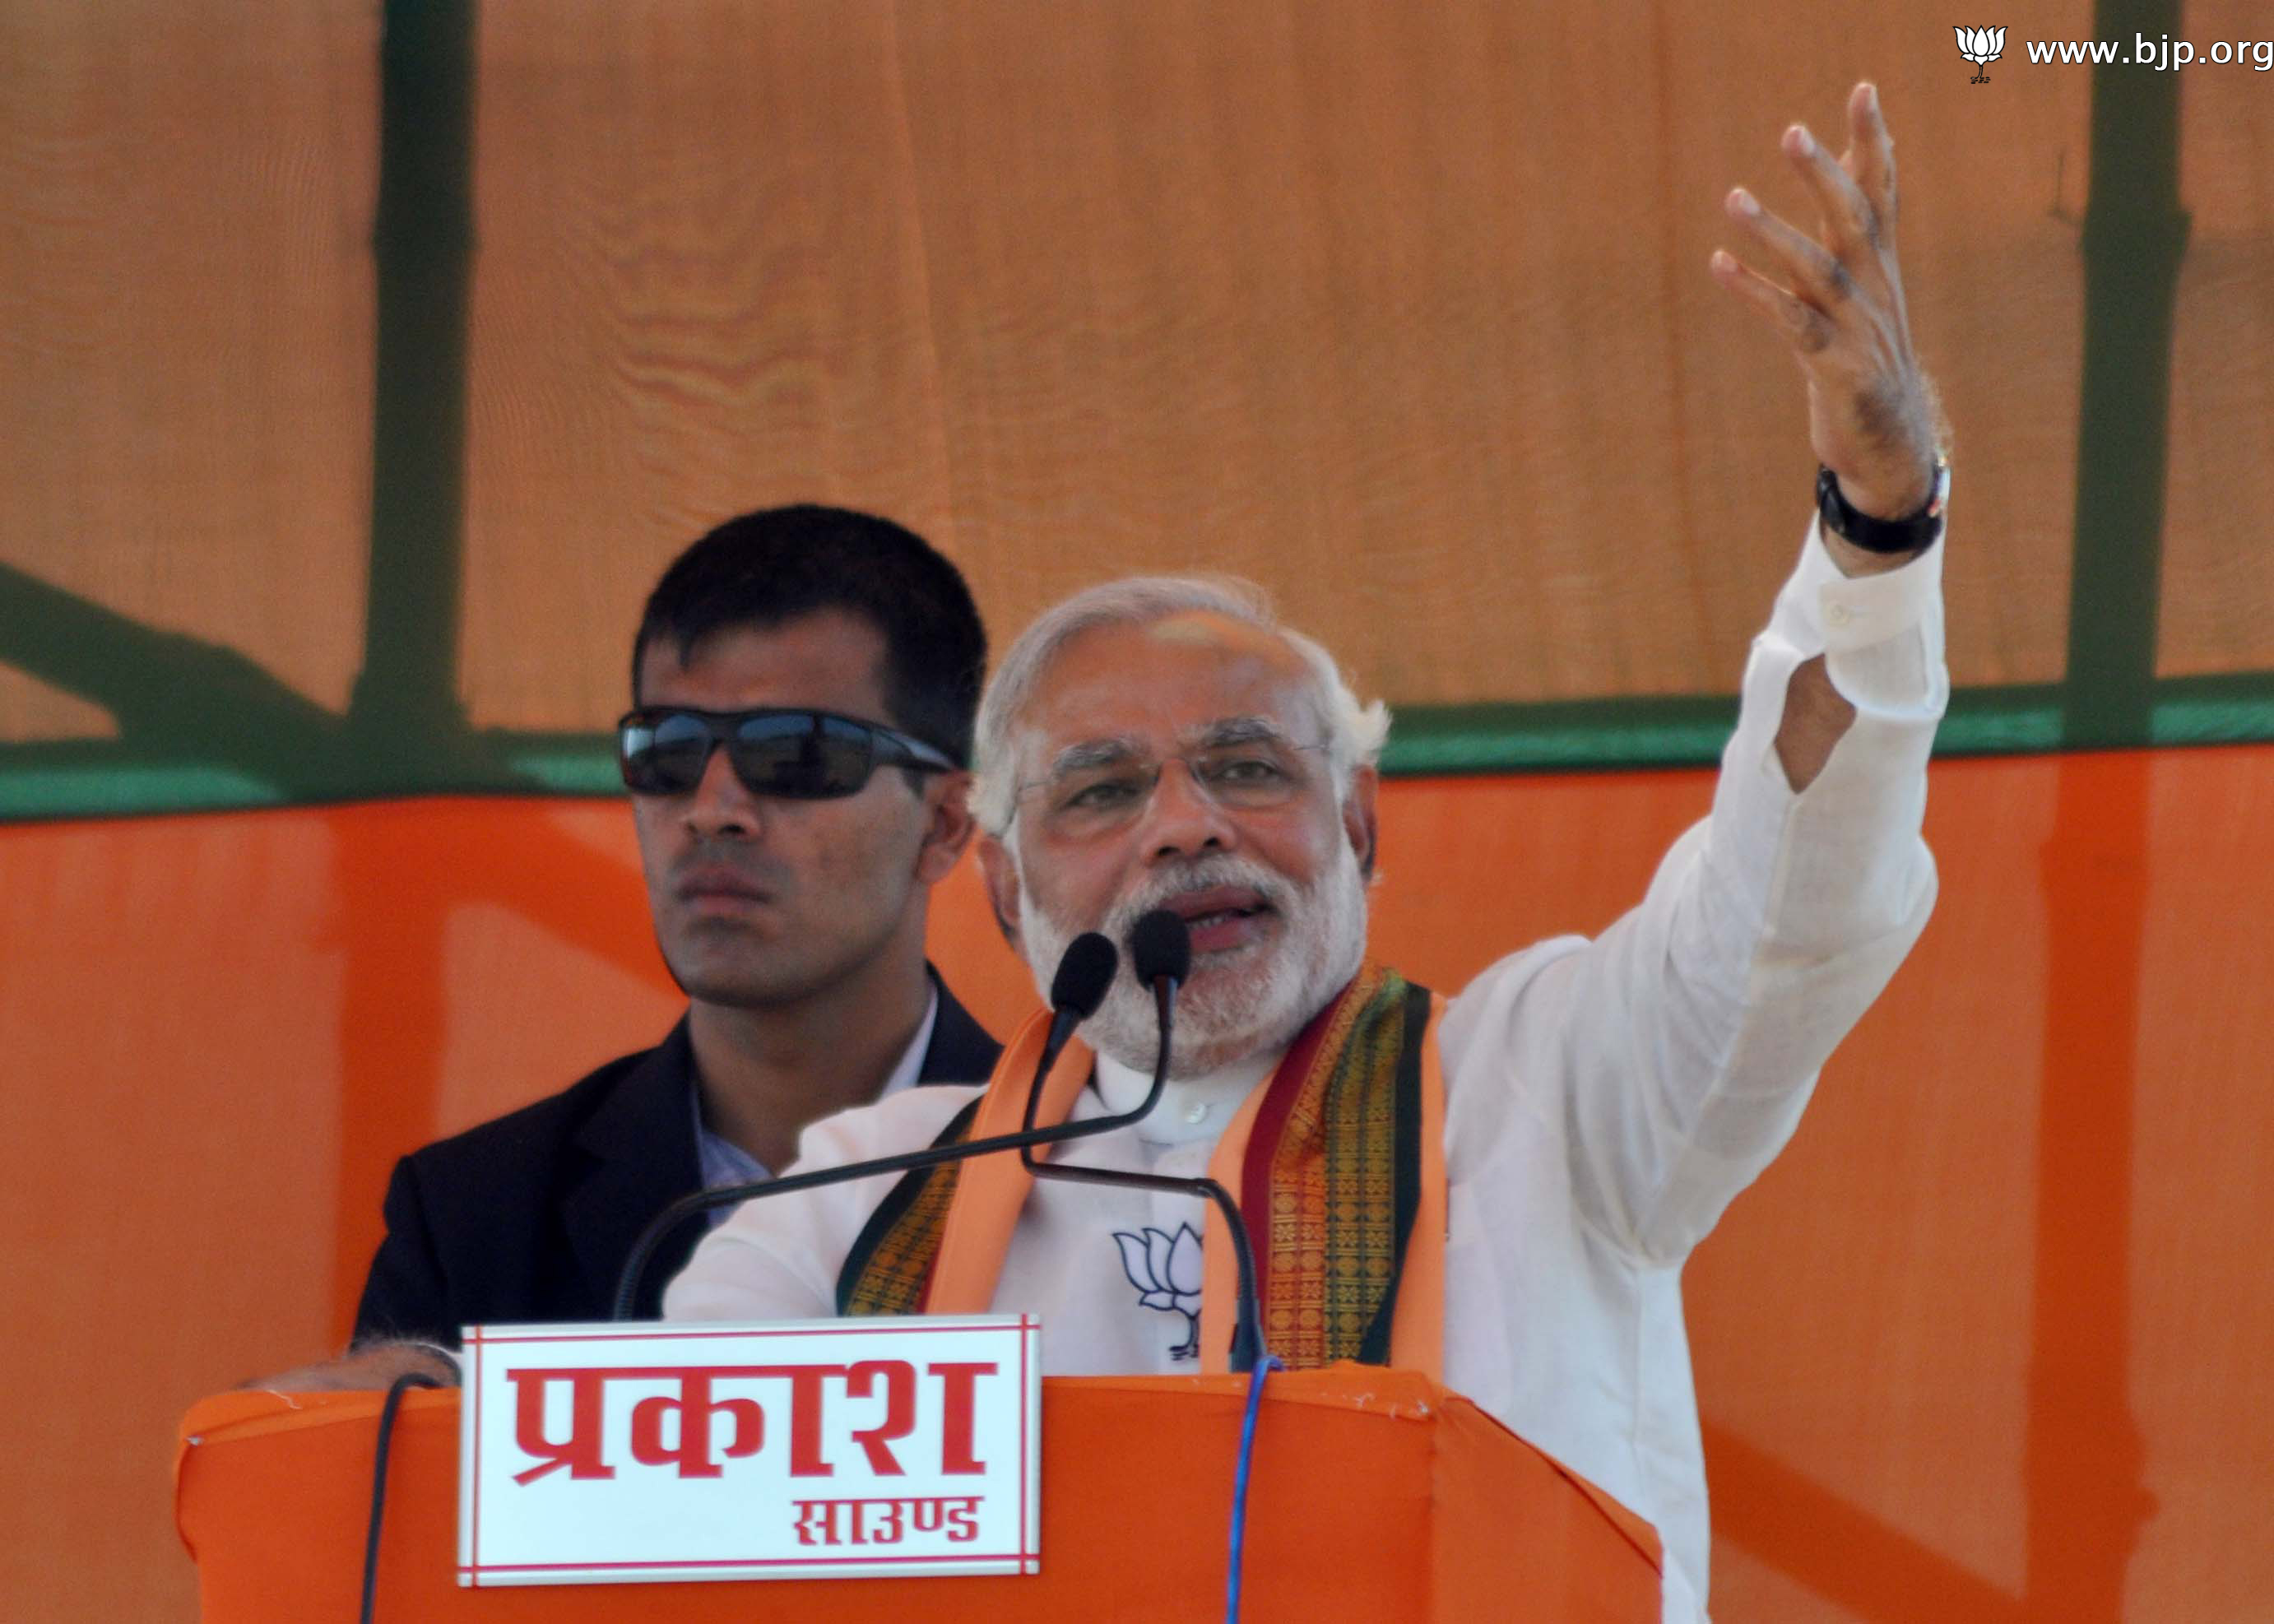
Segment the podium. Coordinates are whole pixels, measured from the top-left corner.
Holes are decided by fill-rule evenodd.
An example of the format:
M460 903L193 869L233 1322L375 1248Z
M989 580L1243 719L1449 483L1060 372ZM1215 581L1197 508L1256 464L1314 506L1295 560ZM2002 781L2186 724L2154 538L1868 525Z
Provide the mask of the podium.
M456 1393L410 1392L396 1417L377 1592L380 1620L522 1620L825 1619L844 1624L921 1618L944 1624L1013 1620L1216 1620L1223 1617L1232 1477L1247 1379L1238 1377L1049 1379L1043 1382L1042 1563L1040 1575L465 1589L456 1583L459 1404ZM1660 1617L1659 1541L1648 1524L1459 1396L1412 1372L1343 1364L1269 1377L1258 1429L1247 1510L1245 1620L1571 1620L1651 1624ZM199 1568L203 1620L215 1624L357 1616L380 1395L237 1392L201 1401L184 1418L177 1464L177 1524Z

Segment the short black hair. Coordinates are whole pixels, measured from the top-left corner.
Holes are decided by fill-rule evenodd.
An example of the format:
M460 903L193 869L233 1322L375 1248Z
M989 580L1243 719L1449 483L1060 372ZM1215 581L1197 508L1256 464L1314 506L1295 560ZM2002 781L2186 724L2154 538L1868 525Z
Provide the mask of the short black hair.
M975 720L986 662L985 635L974 599L956 566L912 531L886 519L833 507L802 504L756 511L726 521L688 548L666 569L648 599L632 651L632 691L637 703L640 666L651 643L668 637L685 663L705 636L732 628L772 628L812 613L836 609L858 616L876 627L885 643L884 681L886 710L893 725L969 767Z

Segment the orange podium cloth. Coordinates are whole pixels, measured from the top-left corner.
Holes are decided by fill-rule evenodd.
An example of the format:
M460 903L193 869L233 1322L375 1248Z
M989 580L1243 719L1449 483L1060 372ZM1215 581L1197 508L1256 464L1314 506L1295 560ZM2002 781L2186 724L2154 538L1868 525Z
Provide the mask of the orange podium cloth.
M745 1620L753 1616L985 1624L1003 1620L1207 1620L1223 1617L1229 1508L1245 1377L1049 1379L1044 1384L1043 1572L1038 1575L462 1589L456 1583L458 1405L456 1393L410 1393L397 1417L378 1587L379 1618L421 1620ZM1244 1617L1250 1620L1616 1620L1651 1624L1660 1614L1659 1544L1649 1525L1520 1440L1469 1402L1412 1372L1342 1365L1270 1377L1257 1435L1248 1515ZM184 1419L177 1470L177 1522L198 1568L207 1624L355 1617L380 1395L237 1392L201 1401Z

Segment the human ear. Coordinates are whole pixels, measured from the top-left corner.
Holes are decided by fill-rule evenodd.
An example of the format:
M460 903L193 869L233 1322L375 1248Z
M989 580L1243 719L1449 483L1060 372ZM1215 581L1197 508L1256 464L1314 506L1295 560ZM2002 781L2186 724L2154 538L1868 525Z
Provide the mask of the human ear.
M928 820L915 868L916 878L927 886L941 883L953 869L976 831L976 822L970 808L971 774L959 772L941 775L936 793L928 791Z
M1023 953L1019 932L1021 917L1020 888L1015 860L998 836L981 835L976 848L989 899L998 928L1013 950Z
M1359 768L1342 804L1342 819L1344 833L1356 855L1361 877L1370 880L1374 875L1378 848L1377 796L1379 777L1374 767Z

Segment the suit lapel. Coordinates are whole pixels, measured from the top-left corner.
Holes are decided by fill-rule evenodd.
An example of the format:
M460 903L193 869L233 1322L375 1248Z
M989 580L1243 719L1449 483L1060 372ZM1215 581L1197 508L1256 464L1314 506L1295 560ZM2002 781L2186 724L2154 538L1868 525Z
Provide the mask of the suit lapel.
M567 1237L595 1302L612 1302L622 1267L644 1228L670 1202L700 1187L700 1177L695 1141L692 1056L685 1019L622 1079L577 1133L578 1146L593 1160L591 1170L564 1200L562 1211ZM678 1270L704 1229L699 1220L689 1219L661 1248L647 1269L633 1309L636 1317L658 1317L662 1287Z
M625 1075L578 1132L577 1145L591 1159L591 1169L562 1202L567 1236L594 1303L612 1302L622 1266L646 1224L670 1202L701 1187L701 1175L695 1139L694 1071L687 1020L683 1018L668 1036ZM940 999L930 1043L920 1067L918 1082L981 1083L991 1075L1001 1049L932 972ZM663 1244L647 1268L633 1309L638 1318L659 1317L662 1288L677 1273L705 1230L701 1220L690 1218Z
M930 973L938 995L938 1006L930 1041L920 1066L918 1083L984 1084L991 1075L1002 1049L960 1003L933 969Z

